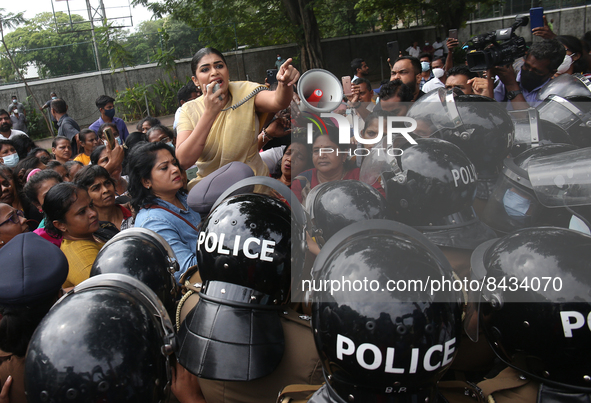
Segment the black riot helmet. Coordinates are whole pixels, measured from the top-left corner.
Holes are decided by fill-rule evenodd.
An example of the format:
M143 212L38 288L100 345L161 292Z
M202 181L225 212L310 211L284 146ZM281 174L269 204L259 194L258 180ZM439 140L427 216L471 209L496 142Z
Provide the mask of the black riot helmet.
M350 225L333 236L324 246L314 262L312 292L312 324L315 341L328 385L343 400L349 402L387 402L436 401L437 392L436 383L450 366L457 349L461 327L461 300L458 292L436 292L432 294L412 285L433 278L453 280L451 267L439 249L415 230L403 224L385 220L369 220Z
M424 96L412 106L407 115L419 121L423 118L423 108L434 111L431 115L431 137L441 138L458 146L474 164L479 177L484 178L493 177L496 173L501 162L509 153L513 144L514 128L510 116L504 107L490 98L477 95L465 95L457 91L440 88L428 99L423 101Z
M529 178L528 169L530 163L538 158L570 151L577 149L575 145L557 144L551 144L530 149L511 159L505 159L502 172L497 181L494 192L488 200L481 217L482 221L491 227L500 234L506 234L522 228L544 225L549 225L563 227L568 227L568 220L571 216L565 209L549 209L545 207L538 201Z
M574 96L580 96L591 97L591 81L582 74L576 73L571 75L567 74L563 74L549 81L539 90L537 96L541 102L551 95L557 95L564 98Z
M167 242L158 234L148 229L134 227L118 233L105 244L97 256L90 272L90 277L102 274L111 273L125 274L140 280L154 291L165 307L170 317L174 318L178 289L174 274L178 272L179 266L174 252Z
M28 348L25 367L25 387L28 401L34 403L108 401L164 402L168 399L171 377L169 356L173 351L175 340L174 329L165 309L152 290L141 282L129 276L120 274L104 274L88 279L77 286L58 301L36 329Z
M552 227L537 227L519 230L496 241L491 241L477 248L472 255L472 280L493 284L492 278L497 287L483 287L482 293L477 292L469 303L465 323L469 324L467 331L469 335L477 335L477 321L470 318L479 311L480 326L484 331L492 348L501 360L540 382L568 390L580 390L591 394L591 332L589 326L591 315L591 273L588 268L591 257L591 237L572 230Z
M572 140L566 131L556 124L540 118L537 109L533 108L521 110L508 111L513 121L515 129L515 134L513 146L511 150L511 156L515 157L521 153L533 147L549 144L572 144Z
M333 235L341 229L353 223L373 219L380 219L385 218L385 201L381 194L372 186L357 180L342 180L323 183L315 187L307 196L305 208L309 218L308 231L320 247Z
M394 157L376 147L365 160L361 168L360 179L371 184L379 177L386 194L388 214L391 219L414 227L422 232L437 245L471 249L495 235L491 230L480 222L474 212L472 205L475 197L477 176L474 166L464 153L452 143L435 138L423 139L419 138L416 145L406 144L401 146L402 156Z
M547 97L537 108L539 112L540 118L556 124L569 133L572 143L580 147L586 147L591 146L591 93L587 96L574 96L564 97L552 94Z
M280 308L289 301L292 270L300 270L293 265L300 258L292 259L293 249L302 248L305 240L303 228L305 217L303 209L289 188L273 178L253 177L241 181L226 191L215 204L207 218L202 221L196 251L200 275L203 282L199 301L180 326L178 357L179 362L192 373L207 379L245 381L260 378L272 372L281 360L284 348L284 337L279 315ZM226 197L238 189L254 184L262 184L272 188L291 204L266 194L247 193ZM292 226L292 213L290 204L294 210L295 219Z

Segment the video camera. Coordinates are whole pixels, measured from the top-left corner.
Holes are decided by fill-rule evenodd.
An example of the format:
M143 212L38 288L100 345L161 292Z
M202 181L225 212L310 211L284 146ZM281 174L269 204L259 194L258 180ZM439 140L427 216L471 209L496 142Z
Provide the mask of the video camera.
M529 17L525 16L517 17L512 26L476 36L470 40L471 44L468 49L467 58L468 66L471 71L483 71L498 66L511 64L514 60L525 55L526 51L526 46L525 39L516 35L515 31L518 27L527 25L529 22Z

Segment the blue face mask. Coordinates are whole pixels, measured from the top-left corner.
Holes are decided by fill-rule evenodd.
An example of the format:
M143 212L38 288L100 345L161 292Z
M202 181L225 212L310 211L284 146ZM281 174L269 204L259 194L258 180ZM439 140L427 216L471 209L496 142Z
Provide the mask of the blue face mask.
M112 109L106 110L104 110L104 114L108 117L112 119L115 115L115 110L113 107Z
M425 72L430 70L430 66L429 62L421 62L422 71Z
M509 189L505 193L503 200L504 207L506 212L511 218L516 219L523 219L527 216L527 212L531 205L531 201L525 198Z
M281 60L281 57L279 56L278 55L277 60Z
M171 142L173 141L169 141L169 142L164 143L168 146L173 150L175 150L175 145Z
M17 165L19 161L19 157L17 153L15 153L10 155L2 157L4 162L4 165L8 166L9 168L13 168Z
M116 140L119 145L122 145L122 141L121 137L116 137Z
M54 100L58 98L57 97L54 96L50 99Z

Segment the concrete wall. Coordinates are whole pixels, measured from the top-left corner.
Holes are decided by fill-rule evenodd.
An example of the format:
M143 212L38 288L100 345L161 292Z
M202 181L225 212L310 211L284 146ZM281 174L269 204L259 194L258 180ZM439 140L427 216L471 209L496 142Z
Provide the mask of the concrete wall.
M389 77L386 42L398 41L402 50L406 49L415 40L422 44L426 41L433 43L437 35L435 27L414 28L322 40L322 49L324 54L325 68L337 76L350 75L350 61L357 57L364 58L370 68L370 81L375 82ZM103 71L45 80L31 81L29 86L40 102L45 103L49 98L50 91L54 91L68 103L70 116L74 117L81 125L88 125L99 117L94 102L99 95L106 94L114 97L117 91L123 90L128 86L124 71L118 71L113 74L109 71ZM229 52L225 54L232 79L264 82L266 70L274 68L277 52L285 58L298 56L299 47L293 43L284 45ZM546 12L548 20L554 19L555 33L574 35L579 37L591 27L591 6L583 6ZM465 28L459 29L459 39L464 42L474 35L510 26L516 16L509 16L468 22ZM158 79L168 80L167 74L155 64L151 64L126 69L126 73L131 85L136 83L147 84L153 83ZM6 108L13 94L21 100L25 100L27 94L23 83L11 85L0 86L0 108ZM181 81L191 76L190 67L190 59L177 60L176 75ZM524 37L529 42L541 39L532 36L528 26L518 29L517 34Z

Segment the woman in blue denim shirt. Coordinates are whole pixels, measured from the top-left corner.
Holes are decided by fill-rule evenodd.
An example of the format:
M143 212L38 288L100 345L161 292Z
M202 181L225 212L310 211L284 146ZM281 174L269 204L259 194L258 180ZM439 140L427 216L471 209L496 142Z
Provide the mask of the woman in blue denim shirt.
M180 271L174 274L177 281L188 268L197 264L196 257L196 247L198 236L197 227L200 221L200 215L189 208L187 204L187 194L183 189L184 185L181 170L172 148L161 142L139 144L132 151L129 157L129 186L128 190L132 198L131 204L136 214L134 226L150 229L161 235L172 248L175 253L180 266Z

